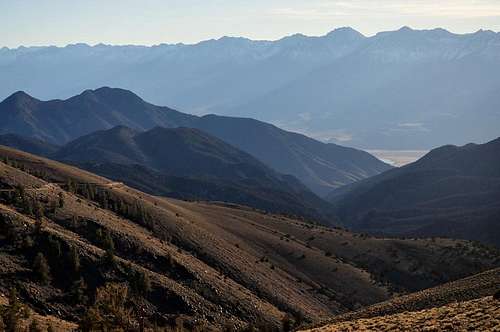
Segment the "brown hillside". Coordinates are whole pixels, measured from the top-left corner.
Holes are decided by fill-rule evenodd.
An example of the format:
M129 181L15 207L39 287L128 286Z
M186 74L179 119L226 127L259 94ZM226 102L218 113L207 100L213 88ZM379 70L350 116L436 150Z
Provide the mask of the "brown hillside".
M42 314L52 314L70 321L77 321L85 308L71 303L65 254L75 248L80 258L80 273L86 284L88 297L92 298L96 288L110 282L127 282L134 273L141 272L149 277L153 289L137 302L151 321L170 323L182 316L189 327L203 322L216 328L228 324L242 325L260 321L275 325L288 313L307 322L318 322L334 315L389 299L394 292L408 292L434 286L492 268L500 265L499 255L495 250L469 242L446 239L397 240L376 238L313 225L276 215L266 214L244 207L223 204L188 202L151 196L76 168L0 146L0 158L8 158L7 164L0 161L0 249L0 290L4 293L14 285L19 289L22 300ZM49 284L43 285L33 277L32 263L38 251L43 251L49 264L52 278ZM11 196L21 185L25 196L42 206L44 228L37 233L36 210L32 214ZM114 243L115 265L105 264L106 252L100 234L109 234ZM64 205L56 204L62 198Z
M462 302L493 295L500 289L500 268L497 268L462 279L444 284L439 286L413 293L404 296L396 297L390 300L375 304L359 310L337 316L331 319L330 323L335 324L338 322L350 321L351 322L362 319L367 319L392 315L402 313L419 311L448 305L454 302Z
M500 331L500 302L489 296L478 299L461 302L451 303L447 305L413 312L404 312L396 314L380 316L375 317L342 322L314 329L308 331L315 332L329 332L342 331L346 332L363 331Z

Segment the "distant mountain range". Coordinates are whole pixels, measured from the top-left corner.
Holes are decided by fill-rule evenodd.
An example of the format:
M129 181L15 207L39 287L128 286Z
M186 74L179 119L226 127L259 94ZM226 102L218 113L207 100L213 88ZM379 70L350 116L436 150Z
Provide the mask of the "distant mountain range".
M396 31L382 32L367 38L351 28L337 29L321 37L309 37L298 34L275 41L255 41L243 38L226 37L193 45L121 46L75 44L64 47L21 47L16 49L0 48L0 97L6 97L19 89L46 99L67 98L86 89L104 86L115 86L132 90L153 103L171 106L193 114L235 115L256 118L319 139L362 148L397 149L427 149L450 143L484 142L497 136L500 126L500 34L490 31L480 31L468 34L454 34L442 29L416 30L405 27Z
M23 136L42 140L51 144L62 145L70 141L99 130L106 130L118 126L126 126L134 130L143 131L159 126L168 128L179 127L186 127L199 129L251 155L280 173L293 175L317 194L323 195L335 188L379 173L391 167L363 151L331 144L325 144L302 135L282 130L272 125L252 119L227 117L209 115L201 117L185 114L166 107L155 106L146 102L130 91L119 89L101 88L96 90L88 90L78 95L65 100L40 101L23 92L17 92L0 103L0 133L13 133ZM150 143L161 146L161 141Z
M341 188L331 193L328 198L335 206L335 210L343 222L351 228L360 231L386 235L427 237L434 236L443 236L476 240L500 246L500 138L484 144L470 144L460 147L448 145L433 150L416 162L400 168L391 170L368 179Z

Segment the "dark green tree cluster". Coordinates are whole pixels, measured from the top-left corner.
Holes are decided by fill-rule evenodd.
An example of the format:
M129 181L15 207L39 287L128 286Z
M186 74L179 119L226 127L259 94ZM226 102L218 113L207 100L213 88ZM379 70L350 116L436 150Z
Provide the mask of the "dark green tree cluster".
M96 232L96 238L99 243L100 247L104 249L105 253L102 259L103 264L111 266L115 266L116 262L115 255L115 248L114 241L109 230L105 229L104 232L99 228Z
M129 290L127 286L123 284L110 283L96 290L95 299L94 303L86 312L79 325L80 331L130 331L137 330L138 325L138 321L130 304L129 299Z
M29 310L24 306L23 306L19 300L17 292L15 288L11 288L9 294L9 301L8 305L0 307L0 331L11 331L16 332L21 330L20 323L21 319L25 319L29 318Z
M24 170L25 168L23 164L18 162L18 161L11 159L7 156L3 158L2 157L2 162L5 163L5 164L18 169Z
M71 193L77 193L78 186L76 182L70 178L69 177L66 181L65 187L66 191L70 192Z
M82 196L88 200L94 201L96 200L97 192L95 185L87 183L86 184L82 184L77 187L77 193Z
M127 202L110 192L104 189L98 189L94 184L81 184L76 190L77 193L86 199L97 202L101 208L112 211L125 218L146 226L151 224L152 220L151 217L142 204L136 201L132 204Z
M149 277L145 272L141 271L130 271L129 276L129 284L131 289L133 293L139 296L146 297L147 295L151 290L151 283Z

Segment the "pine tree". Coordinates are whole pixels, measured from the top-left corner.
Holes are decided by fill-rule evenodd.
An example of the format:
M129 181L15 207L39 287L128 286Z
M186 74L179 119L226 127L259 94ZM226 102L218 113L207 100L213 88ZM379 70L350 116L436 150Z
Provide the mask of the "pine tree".
M45 223L43 219L36 219L35 222L35 234L41 234L45 227Z
M18 331L20 318L21 316L22 306L18 299L17 295L17 291L15 288L11 288L9 294L9 304L7 310L5 319L6 331Z
M148 275L142 271L135 271L137 272L132 272L132 279L130 283L133 291L138 295L142 296L146 296L151 290L151 283Z
M22 208L25 214L30 216L34 216L34 202L26 197L25 195L24 198L22 200Z
M104 235L103 246L107 249L114 251L115 247L113 239L109 230L106 230Z
M21 190L20 187L16 187L15 190L14 196L13 198L13 202L15 206L20 206L24 201L24 189Z
M34 242L32 238L28 235L24 237L23 242L23 248L28 249L29 249L33 248L34 244Z
M80 270L80 258L78 252L75 247L71 247L68 253L68 261L70 266L71 272L73 276L77 276L79 274Z
M73 181L71 179L67 179L66 188L67 186L67 191L71 193L75 193L75 187Z
M70 296L74 304L81 305L85 305L87 301L86 290L87 292L87 286L83 278L81 278L73 282L73 283L70 290Z
M58 197L58 202L59 208L63 208L64 206L65 200L64 202L64 197L62 192L59 192Z
M115 266L116 262L114 251L111 249L109 248L105 250L105 254L103 257L104 263L110 266Z
M48 246L47 250L48 252L48 256L54 259L58 260L62 258L62 250L60 241L52 235L48 235Z
M285 332L289 332L293 330L293 326L294 324L293 320L289 314L286 314L283 318L281 322L282 324L282 331Z
M33 266L33 270L35 273L38 280L44 285L48 284L50 280L50 270L49 266L45 257L42 253L38 253L34 261Z
M35 218L37 221L40 220L44 217L44 211L43 207L38 200L34 200L34 214Z
M87 186L88 191L89 195L89 199L92 200L94 200L96 195L94 186L90 184L85 185Z
M105 263L114 266L116 262L114 254L115 247L113 239L109 231L110 230L106 230L103 239L102 244L105 249L104 262Z

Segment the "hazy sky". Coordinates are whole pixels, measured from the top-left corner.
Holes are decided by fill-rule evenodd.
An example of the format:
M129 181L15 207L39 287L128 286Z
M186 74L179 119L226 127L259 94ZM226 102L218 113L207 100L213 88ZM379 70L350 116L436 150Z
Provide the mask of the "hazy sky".
M64 45L78 42L120 44L151 44L181 42L190 43L226 35L248 37L254 39L277 39L283 36L298 32L310 35L321 35L337 27L350 26L367 35L386 30L393 30L405 25L415 28L427 28L442 27L454 32L472 32L482 28L500 31L500 0L418 0L414 1L392 0L301 0L93 0L0 0L0 46L16 47L20 45Z

